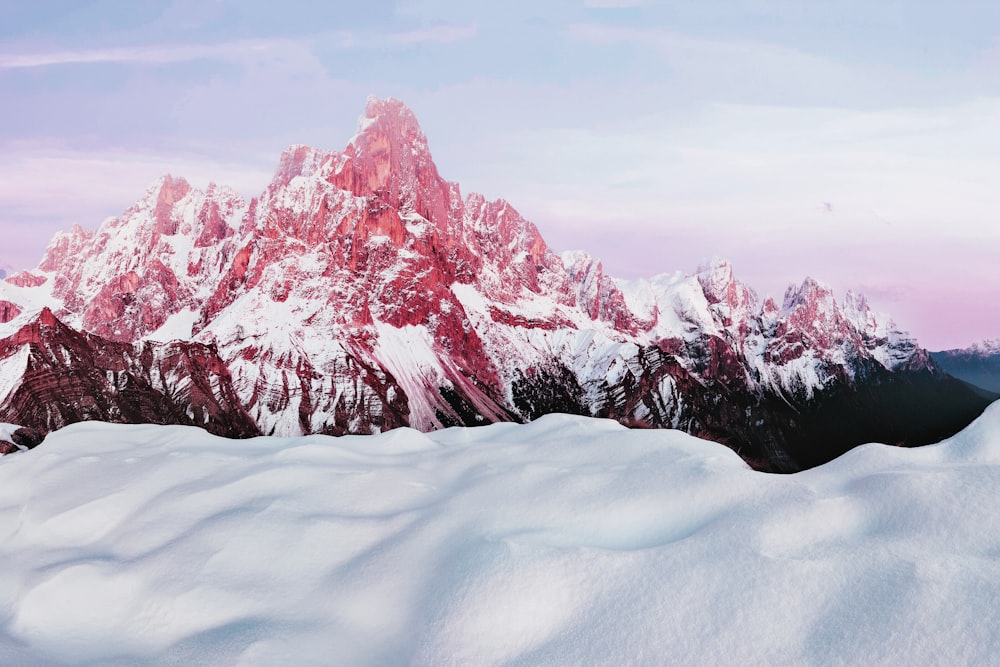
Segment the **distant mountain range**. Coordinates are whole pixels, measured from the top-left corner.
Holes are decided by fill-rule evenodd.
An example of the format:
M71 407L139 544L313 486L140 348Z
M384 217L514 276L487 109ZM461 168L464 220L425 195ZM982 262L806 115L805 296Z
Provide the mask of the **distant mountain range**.
M994 393L1000 393L1000 339L983 341L965 349L955 349L931 353L932 358L947 372L955 377Z
M0 281L0 420L50 430L81 420L195 424L226 436L373 433L405 425L424 430L505 420L525 421L553 411L608 417L636 427L674 427L725 443L760 468L789 472L821 463L860 443L874 440L911 445L939 441L980 414L992 397L948 375L917 342L851 292L838 301L829 287L810 279L788 289L781 303L758 297L720 260L695 271L626 282L607 275L598 260L581 251L558 255L508 202L461 194L458 184L441 179L414 114L398 100L370 98L356 135L341 152L294 145L283 153L271 184L249 203L229 188L212 184L204 192L171 175L159 179L134 205L93 232L77 227L52 239L38 268Z

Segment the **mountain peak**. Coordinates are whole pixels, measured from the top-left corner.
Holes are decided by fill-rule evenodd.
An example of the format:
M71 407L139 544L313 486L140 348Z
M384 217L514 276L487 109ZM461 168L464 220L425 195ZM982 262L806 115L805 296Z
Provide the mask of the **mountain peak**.
M842 309L845 317L860 331L872 336L886 336L890 330L895 329L896 325L894 321L886 315L874 311L863 294L848 290L843 299Z
M174 177L170 174L166 174L155 182L149 192L156 191L155 217L157 233L171 235L177 232L176 221L172 216L174 205L188 195L192 189L190 185L185 179Z
M38 267L40 271L57 271L69 260L87 255L86 249L94 236L94 232L86 229L77 224L73 224L69 232L58 232L49 243Z
M801 306L814 306L822 302L834 307L834 298L832 288L826 284L807 276L800 285L791 285L786 289L782 311L789 312Z
M724 272L732 275L732 267L729 261L718 256L713 256L712 258L699 264L697 271L698 274L707 273Z
M421 152L427 152L427 140L413 111L399 99L391 97L379 98L370 94L366 101L365 114L359 118L357 132L351 144L361 142L368 145L379 140L388 140L391 147L405 147Z
M375 196L380 202L400 209L411 208L428 220L446 219L452 193L449 185L441 179L431 156L427 141L413 112L399 99L370 96L367 100L365 114L359 121L358 132L348 145L332 178L337 187L348 190L359 196Z
M715 303L723 300L735 282L732 266L727 261L714 256L711 260L698 266L696 277L709 301Z
M147 200L164 201L168 201L172 203L183 198L192 189L190 183L182 177L177 177L166 172L150 184L147 188L143 198Z
M986 339L975 344L970 349L971 351L985 356L1000 355L1000 338L995 339Z
M734 309L746 311L755 308L758 303L756 293L735 278L732 265L727 261L717 257L698 267L696 278L706 298L710 304L721 304L729 309L727 318L731 318L734 314Z
M416 123L416 117L406 104L398 98L392 97L381 98L371 93L366 99L365 118L370 119L374 119L384 116L404 117Z
M322 164L330 156L329 152L303 144L292 144L280 155L279 164L273 180L282 185L288 184L292 179L298 176L311 176L317 172Z

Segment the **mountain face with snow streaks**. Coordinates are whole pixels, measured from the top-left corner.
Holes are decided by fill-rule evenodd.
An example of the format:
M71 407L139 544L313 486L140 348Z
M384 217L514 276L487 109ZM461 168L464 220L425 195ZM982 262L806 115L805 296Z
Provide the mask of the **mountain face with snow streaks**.
M153 184L136 204L92 233L77 226L52 240L37 270L9 276L0 288L0 419L50 430L81 419L191 423L227 434L371 433L405 425L424 430L509 420L525 421L553 411L610 417L631 425L678 428L724 442L762 467L792 471L830 458L863 441L878 440L915 444L940 440L975 417L987 402L945 374L915 342L850 292L841 303L829 288L811 279L788 289L782 304L758 298L723 261L714 261L691 275L677 274L626 282L609 277L598 260L582 252L555 253L510 203L467 194L439 175L415 115L398 100L369 98L356 135L342 152L293 145L282 154L272 182L250 202L222 185L201 190L168 175ZM904 405L915 421L883 419L878 412Z

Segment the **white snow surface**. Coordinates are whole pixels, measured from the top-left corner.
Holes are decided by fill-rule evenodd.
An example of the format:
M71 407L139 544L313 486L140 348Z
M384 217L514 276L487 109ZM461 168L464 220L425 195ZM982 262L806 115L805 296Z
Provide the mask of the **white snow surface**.
M22 312L19 316L6 323L0 323L0 338L10 336L17 332L20 328L36 318L44 306L53 306L52 283L51 274L37 273L48 278L43 285L34 287L19 287L4 280L0 280L0 299L16 304Z
M12 355L4 359L0 360L0 401L4 401L21 385L23 378L28 366L31 350L27 346L23 346Z
M401 329L379 321L375 326L378 333L376 349L376 355L393 376L409 399L409 423L414 427L424 430L442 427L428 400L429 392L440 386L448 386L450 382L435 351L433 338L424 326L409 325Z
M147 336L149 340L161 342L179 340L185 341L191 339L194 327L200 316L198 312L190 308L185 308L169 316L159 328Z
M424 434L404 428L375 436L221 439L191 427L80 423L51 434L39 448L0 458L0 664L427 665L658 665L995 664L1000 651L1000 531L993 529L1000 514L1000 403L963 432L942 444L911 450L868 444L827 465L786 477L753 472L730 449L674 431L630 431L611 421L551 414L529 425L502 424Z
M19 425L2 422L0 422L0 440L10 441L13 433L21 427Z

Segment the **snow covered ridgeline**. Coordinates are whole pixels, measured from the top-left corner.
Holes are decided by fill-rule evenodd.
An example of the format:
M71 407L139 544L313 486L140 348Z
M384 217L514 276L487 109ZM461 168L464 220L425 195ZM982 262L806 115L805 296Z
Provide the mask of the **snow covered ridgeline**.
M759 299L724 260L713 260L694 271L631 281L617 280L588 252L554 253L537 228L504 199L489 200L441 177L415 115L400 100L368 98L357 133L341 151L296 145L283 152L271 182L249 202L227 187L194 188L183 179L165 175L119 216L108 219L93 233L78 226L53 238L37 268L0 280L0 419L49 432L80 420L197 425L226 436L375 433L406 425L422 431L499 421L527 421L552 411L613 418L627 424L680 429L728 444L761 468L791 472L829 461L853 446L874 440L915 445L936 442L966 426L993 399L944 375L918 344L856 294L836 298L832 289L810 278L786 290L783 300Z
M405 428L377 436L262 438L234 443L193 428L80 423L51 434L39 449L0 461L0 664L341 664L345 665L638 664L986 664L1000 653L995 607L1000 595L1000 532L991 529L1000 513L1000 405L993 405L973 426L943 444L913 450L868 444L823 467L784 477L752 472L730 449L673 431L630 431L612 422L552 414L528 425L504 424L423 434Z

